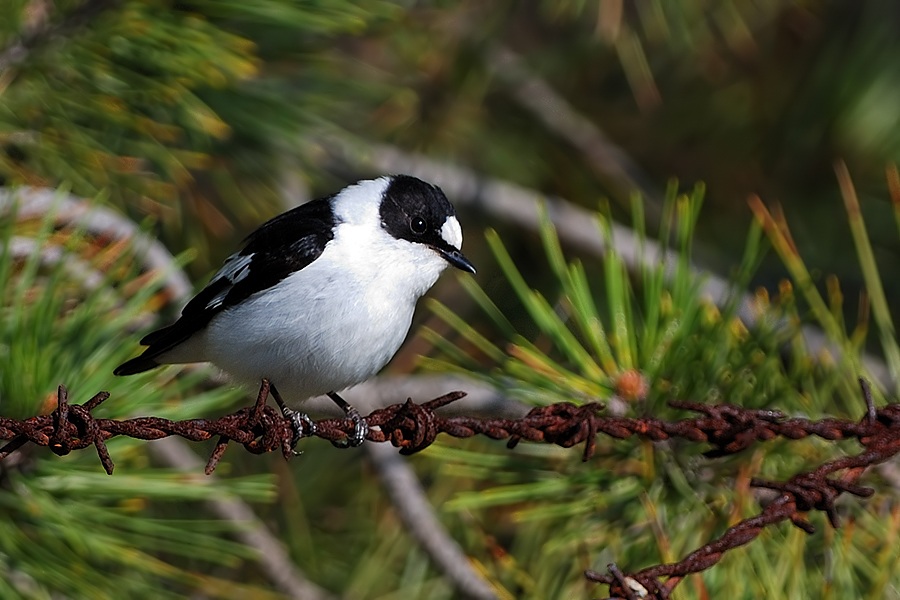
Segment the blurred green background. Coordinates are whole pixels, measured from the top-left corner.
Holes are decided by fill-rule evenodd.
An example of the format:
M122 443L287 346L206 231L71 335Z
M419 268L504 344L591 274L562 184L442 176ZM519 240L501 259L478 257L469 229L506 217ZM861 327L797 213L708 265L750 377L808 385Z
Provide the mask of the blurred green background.
M383 0L184 0L0 0L0 186L14 196L26 186L92 200L120 224L66 217L66 206L28 212L28 202L3 204L3 323L0 415L25 416L50 409L57 384L66 383L78 402L109 388L105 415L213 416L250 401L206 370L167 370L130 380L112 379L111 369L134 352L141 333L179 310L185 277L198 288L249 231L290 206L384 172L409 172L441 183L461 212L467 253L480 268L475 283L445 276L416 317L430 332L413 338L387 370L396 376L411 373L424 353L439 371L461 371L524 402L607 399L623 371L635 369L650 379L648 403L634 410L655 414L674 396L775 406L807 414L858 418L854 382L867 358L888 363L883 393L897 391L892 318L899 294L897 224L900 147L900 3L884 1L665 0L394 2ZM582 465L575 451L446 440L410 461L443 527L468 557L462 563L489 586L469 591L417 542L381 482L384 467L373 451L339 452L312 440L297 461L229 453L216 481L197 477L203 468L124 440L111 446L119 471L108 479L89 455L59 459L35 448L0 468L0 597L156 597L561 598L602 596L580 573L615 560L626 569L679 558L758 506L744 486L751 475L788 476L835 452L827 443L753 451L702 470L697 447L604 442L603 458ZM857 510L850 533L820 528L821 548L784 526L754 550L731 554L723 564L680 588L677 597L898 597L895 485L886 477L887 497ZM759 293L783 327L736 328L737 306L711 307L690 268L680 268L671 289L659 272L620 265L615 258L600 259L559 225L565 259L554 254L551 229L522 225L532 197L556 199L667 239L698 266ZM804 269L765 249L747 202L754 194L787 222ZM272 574L267 555L234 530L263 527L311 589ZM176 255L167 272L119 237L122 227ZM594 321L623 326L609 331L611 350L581 351L560 332L570 326L588 348ZM872 255L861 255L850 228L861 219L845 208L851 178ZM798 340L803 324L817 325L842 352L825 353ZM98 285L86 285L34 248L61 248L65 263L97 275ZM257 519L250 524L203 504L210 497L235 501ZM551 300L544 311L503 265L504 252L530 285ZM545 368L556 375L532 380L514 365ZM509 204L498 204L497 183L517 186ZM586 274L565 275L559 265L577 257ZM872 291L872 273L880 273L883 295ZM589 311L593 296L604 318Z

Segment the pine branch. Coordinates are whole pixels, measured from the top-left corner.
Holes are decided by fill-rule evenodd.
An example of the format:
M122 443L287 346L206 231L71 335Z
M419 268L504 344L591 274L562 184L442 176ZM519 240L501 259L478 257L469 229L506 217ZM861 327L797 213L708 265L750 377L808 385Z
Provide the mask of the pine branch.
M419 544L462 597L474 600L496 600L498 596L479 571L474 568L469 558L441 524L418 478L408 464L388 448L381 445L367 445L368 455L373 464L395 507L399 518L412 538Z
M309 580L291 559L284 545L269 529L265 522L259 517L248 503L236 497L222 496L209 496L205 501L208 508L221 519L235 525L234 536L247 546L255 550L255 559L274 587L290 598L306 600L337 600L332 595ZM168 438L158 443L150 445L150 449L156 458L160 459L170 466L184 473L198 469L201 464L196 455L187 448L186 444L177 438Z
M161 242L145 233L138 225L114 210L87 200L49 188L23 186L14 188L0 187L0 216L7 217L13 214L20 221L31 219L39 220L51 214L55 224L77 228L100 238L123 241L128 240L144 270L163 273L163 284L169 296L175 301L186 300L194 288L185 273L178 267L174 258ZM27 243L29 252L37 252L32 243L24 239L17 243L24 251ZM84 271L78 279L94 278L90 271ZM66 255L65 261L74 261L73 257ZM77 270L79 266L69 265L71 271Z
M644 199L645 209L654 222L658 222L662 213L662 195L650 182L650 178L632 158L620 147L615 144L595 123L579 112L545 80L532 71L520 56L505 46L497 44L486 51L484 59L490 72L509 87L511 95L515 102L533 114L551 131L565 140L581 152L586 162L595 173L612 181L626 196L634 191L639 192Z

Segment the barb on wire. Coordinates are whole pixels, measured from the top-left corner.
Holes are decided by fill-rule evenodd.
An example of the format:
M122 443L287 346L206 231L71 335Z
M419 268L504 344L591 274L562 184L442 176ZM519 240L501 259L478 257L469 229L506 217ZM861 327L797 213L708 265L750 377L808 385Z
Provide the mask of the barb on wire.
M810 535L816 531L803 514L815 509L826 514L832 527L839 526L834 502L845 492L858 497L870 497L875 491L871 488L856 484L867 468L889 460L900 452L900 404L891 404L879 409L875 409L870 388L865 380L859 379L867 410L854 435L865 449L858 455L844 457L827 462L813 470L795 475L786 482L773 482L756 479L751 480L752 486L776 490L781 494L757 515L739 522L726 530L722 536L697 549L677 563L656 565L636 572L625 574L614 564L609 565L607 575L589 570L584 573L589 580L610 585L610 599L668 598L675 587L688 575L706 570L718 563L726 552L752 542L767 527L787 520ZM815 434L828 439L840 439L830 436L838 432L840 437L854 429L849 422L829 419L823 428L816 427ZM783 430L782 435L793 433L798 430Z
M713 445L704 455L713 457L736 453L754 444L780 437L794 440L814 435L829 440L857 439L864 449L861 454L836 459L781 483L754 479L752 485L776 490L781 494L758 515L735 524L719 537L676 563L659 565L628 573L611 564L608 575L586 570L587 579L609 585L611 598L666 598L685 576L714 566L726 552L753 541L764 528L786 520L810 534L815 530L803 515L814 509L826 513L832 526L838 527L834 501L844 493L868 498L874 490L856 484L866 469L900 453L900 403L876 408L866 381L859 380L867 408L861 420L789 418L777 411L747 409L728 404L712 405L679 401L672 405L700 415L672 422L653 418L630 418L599 415L600 404L578 405L562 402L535 408L520 419L490 419L467 417L442 417L434 411L466 395L456 391L418 405L410 400L373 411L365 419L370 428L365 438L371 442L390 442L404 454L413 454L431 445L440 433L461 438L484 435L493 439L507 439L510 449L522 440L555 444L567 448L584 443L583 460L589 459L595 451L597 434L623 439L635 436L656 441L679 438ZM312 433L295 431L292 420L267 403L270 385L264 379L254 405L216 419L173 421L156 417L142 417L124 420L95 418L91 412L110 396L102 391L82 405L69 404L67 389L59 386L57 407L52 413L21 420L0 417L0 439L11 440L0 451L0 461L28 442L47 447L60 456L93 445L106 472L111 474L114 466L104 442L117 435L149 440L175 435L195 442L219 437L205 469L207 474L213 472L231 440L258 454L279 450L287 460L294 455L294 445L299 437L313 435L338 444L354 432L352 419L325 419L315 422Z
M893 405L880 409L874 422L853 422L834 419L788 419L776 411L750 410L731 405L707 405L686 402L672 403L676 407L700 413L700 417L675 421L647 418L600 416L601 403L578 405L562 402L532 409L525 417L518 419L490 419L466 417L441 417L436 410L464 396L464 392L452 392L419 405L410 400L375 410L365 418L370 430L365 439L373 442L390 442L404 454L413 454L431 445L439 433L461 438L484 435L493 439L508 439L510 449L522 440L550 443L568 448L584 443L584 461L594 455L597 433L619 438L638 436L658 441L676 437L713 444L714 448L705 454L710 457L739 452L757 440L766 441L778 436L796 439L812 435L831 440L866 437L886 419L895 419ZM291 420L286 418L274 407L267 404L269 385L264 381L254 405L216 419L196 419L173 421L157 417L141 417L123 420L95 418L91 412L110 396L101 391L83 405L69 404L67 389L61 385L58 391L58 406L52 413L21 420L0 417L0 439L12 440L0 451L0 460L28 442L44 446L61 455L93 445L106 471L111 473L113 468L105 443L110 437L121 436L150 440L175 435L195 442L219 437L206 471L212 472L231 440L241 444L250 452L259 454L279 450L286 457L292 456L294 439L308 434L295 432ZM355 425L351 419L324 419L317 422L312 435L334 442L345 440Z

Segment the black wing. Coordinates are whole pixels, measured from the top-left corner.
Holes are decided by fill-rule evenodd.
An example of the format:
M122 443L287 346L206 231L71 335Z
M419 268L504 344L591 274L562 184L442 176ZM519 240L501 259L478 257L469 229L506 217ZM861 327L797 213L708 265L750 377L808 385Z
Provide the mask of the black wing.
M304 268L317 258L331 239L336 222L332 206L333 195L300 206L275 217L262 225L245 239L243 249L229 257L207 285L184 307L181 317L173 324L148 334L140 342L147 347L142 355L126 362L115 369L115 375L128 375L145 371L158 366L155 358L173 348L207 325L216 314L239 303L255 293L268 289L295 272Z

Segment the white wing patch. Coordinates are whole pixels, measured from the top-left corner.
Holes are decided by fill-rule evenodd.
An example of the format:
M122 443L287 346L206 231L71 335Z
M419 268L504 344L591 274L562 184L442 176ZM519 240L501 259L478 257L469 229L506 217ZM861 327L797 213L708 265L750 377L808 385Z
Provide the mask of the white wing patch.
M210 281L217 281L223 279L227 279L230 285L212 298L206 305L206 309L213 309L221 305L234 284L238 283L247 277L250 272L249 266L254 255L241 255L237 253L228 257L221 268Z
M221 305L231 288L227 288L212 298L206 305L205 309L214 309Z
M462 233L460 225L456 217L451 215L452 216L448 216L441 228L440 235L446 242L457 250L461 250L462 238Z

